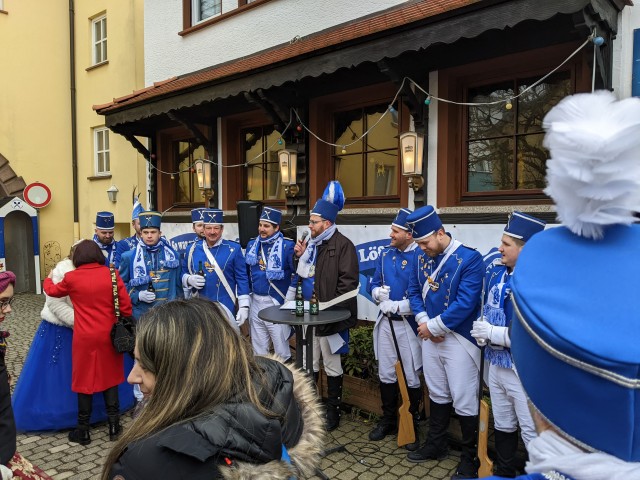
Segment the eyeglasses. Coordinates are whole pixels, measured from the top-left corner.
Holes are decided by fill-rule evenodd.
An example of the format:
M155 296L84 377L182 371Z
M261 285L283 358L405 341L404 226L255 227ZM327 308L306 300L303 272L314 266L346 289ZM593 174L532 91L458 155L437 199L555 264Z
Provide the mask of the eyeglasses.
M4 310L5 309L13 303L14 297L11 297L7 299L0 300L0 310Z
M309 220L309 224L312 225L316 225L316 224L324 222L324 220Z

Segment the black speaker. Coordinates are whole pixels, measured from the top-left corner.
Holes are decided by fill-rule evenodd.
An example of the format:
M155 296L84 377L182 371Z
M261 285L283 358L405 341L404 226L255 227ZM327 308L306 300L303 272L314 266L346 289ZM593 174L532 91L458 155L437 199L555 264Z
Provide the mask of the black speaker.
M237 201L238 225L239 237L242 248L246 248L249 240L258 236L258 226L263 204L260 202L247 200Z

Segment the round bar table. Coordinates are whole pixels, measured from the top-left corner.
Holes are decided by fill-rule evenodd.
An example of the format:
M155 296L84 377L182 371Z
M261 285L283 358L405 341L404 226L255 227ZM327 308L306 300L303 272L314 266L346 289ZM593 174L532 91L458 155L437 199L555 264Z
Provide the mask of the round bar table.
M311 315L306 310L303 317L296 316L294 310L284 309L276 305L277 306L268 307L258 312L258 317L265 321L280 324L285 324L294 326L296 334L296 367L303 369L302 356L299 351L300 346L303 346L306 359L306 371L311 377L313 374L313 343L314 327L320 325L335 323L349 318L352 315L348 309L336 307L321 311L316 315Z

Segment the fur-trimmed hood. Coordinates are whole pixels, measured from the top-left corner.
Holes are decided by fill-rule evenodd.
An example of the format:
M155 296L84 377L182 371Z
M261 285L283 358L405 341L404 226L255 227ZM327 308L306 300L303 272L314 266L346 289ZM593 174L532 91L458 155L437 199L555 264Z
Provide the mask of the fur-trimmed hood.
M45 294L46 301L41 313L41 318L52 324L60 325L73 328L74 324L74 310L70 299L68 296L60 298L51 297ZM63 279L65 274L75 269L74 265L68 257L59 262L54 268L52 272L52 280L55 285Z

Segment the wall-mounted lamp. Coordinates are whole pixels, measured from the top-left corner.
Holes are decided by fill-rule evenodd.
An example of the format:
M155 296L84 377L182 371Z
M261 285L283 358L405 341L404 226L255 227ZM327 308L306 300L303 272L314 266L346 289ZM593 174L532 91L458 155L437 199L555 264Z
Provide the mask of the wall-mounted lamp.
M119 191L119 190L115 185L111 185L106 191L107 191L108 197L111 202L115 203L117 200L117 195Z
M209 207L208 203L211 196L213 192L212 188L211 169L211 163L202 159L199 159L194 162L194 166L197 178L198 184L198 188L201 190L203 198L205 198L205 206Z
M297 183L297 151L293 150L284 149L278 151L278 159L280 168L281 180L282 185L285 187L285 195L288 197L294 197L298 194L299 190Z
M422 172L424 137L414 132L405 132L400 135L400 143L402 162L402 167L403 175L408 177L408 183L411 188L416 191L423 187L424 183Z

